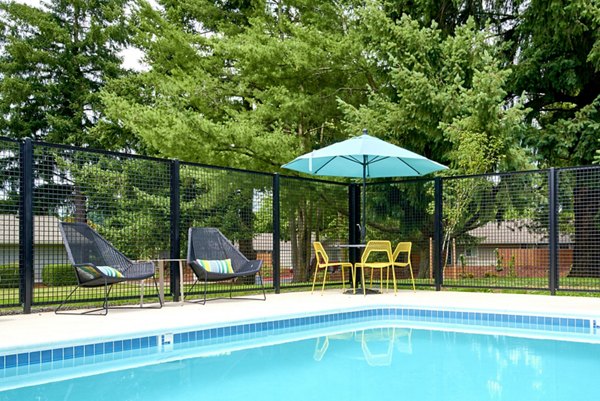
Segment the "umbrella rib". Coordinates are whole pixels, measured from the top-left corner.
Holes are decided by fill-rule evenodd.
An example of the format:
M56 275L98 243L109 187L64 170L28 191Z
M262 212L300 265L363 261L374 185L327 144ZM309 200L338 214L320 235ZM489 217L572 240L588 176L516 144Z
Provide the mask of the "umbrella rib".
M320 170L324 168L326 166L331 162L332 162L334 158L333 157L331 158L325 163L313 172L315 173L313 174L318 174Z
M358 159L352 156L340 155L339 157L349 161L354 162L358 164L363 165L364 163Z
M370 160L368 164L372 164L391 158L388 156L377 156Z
M417 173L419 176L424 175L409 164L402 159L397 157L397 159L403 163L408 167Z

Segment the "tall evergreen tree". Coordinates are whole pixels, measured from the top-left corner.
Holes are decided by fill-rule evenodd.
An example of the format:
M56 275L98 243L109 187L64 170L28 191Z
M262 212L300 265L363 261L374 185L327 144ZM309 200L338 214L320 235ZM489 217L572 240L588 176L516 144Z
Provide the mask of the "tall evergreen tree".
M163 155L186 160L273 171L300 151L307 151L347 136L340 124L342 114L336 104L337 97L355 106L364 101L368 82L366 65L360 63L360 44L355 35L355 18L352 1L322 4L309 0L271 3L253 2L242 11L221 13L224 19L220 22L207 20L204 13L195 13L206 1L186 1L190 8L186 14L168 2L162 13L147 7L141 9L139 15L138 45L145 49L151 70L133 78L111 84L104 97L110 114L135 132ZM229 21L241 12L251 16L246 26L238 25L235 30ZM135 93L121 94L119 88L125 85L138 85ZM204 26L211 34L205 34Z
M401 0L397 1L382 1L383 9L390 18L399 22L403 14L407 14L424 27L429 27L434 22L445 35L453 35L470 19L475 23L478 30L490 29L495 34L490 36L504 56L504 65L514 71L504 87L507 101L521 100L528 111L527 121L533 129L526 131L521 138L523 146L533 150L540 166L566 166L591 164L595 151L600 145L597 141L600 119L600 2L586 0Z
M128 29L126 17L129 0L50 0L42 3L40 8L13 2L0 1L0 114L0 134L14 138L31 137L35 139L58 143L117 149L129 146L133 143L131 136L105 119L98 93L108 80L123 75L122 60L118 52L125 47L128 35ZM99 123L103 128L94 130Z

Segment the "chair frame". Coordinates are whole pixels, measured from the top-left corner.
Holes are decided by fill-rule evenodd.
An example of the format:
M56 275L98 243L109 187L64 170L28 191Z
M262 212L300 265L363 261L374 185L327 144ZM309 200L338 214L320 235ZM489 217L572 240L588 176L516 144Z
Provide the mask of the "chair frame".
M367 243L361 257L361 261L355 263L354 269L355 273L359 267L362 269L361 276L363 291L363 295L366 296L365 273L365 268L371 268L371 274L370 285L372 285L373 275L374 269L381 269L380 274L380 284L382 290L383 288L383 269L392 266L393 261L392 257L391 242L383 240L372 240ZM368 262L369 256L374 253L384 253L387 255L388 261L378 262ZM397 294L396 278L394 269L392 269L394 294ZM356 276L354 273L353 278L353 290L356 294L356 282L355 278ZM386 279L386 285L389 290L389 269L388 271L388 275Z
M315 252L316 263L311 292L311 294L314 293L314 289L319 269L324 269L323 281L322 285L321 294L322 295L324 290L327 276L327 272L330 267L340 266L342 273L342 289L345 289L345 277L344 268L350 268L354 276L354 269L352 263L348 262L329 261L329 257L323 246L321 242L315 241L313 245Z
M55 310L55 314L74 315L107 315L109 309L160 309L163 305L156 279L154 275L155 270L153 262L133 262L120 252L108 241L104 238L86 223L77 223L59 222L59 228L69 261L74 268L78 283L77 285L60 304ZM85 230L92 236L110 251L111 258L119 260L120 266L111 266L122 273L125 277L114 277L105 275L101 270L97 268L97 264L89 262L78 261L74 254L73 250L75 244L70 241L66 228L73 227L77 231ZM132 281L143 281L152 277L160 306L148 306L144 307L141 303L139 307L129 306L115 306L109 307L108 299L113 285L123 282ZM69 312L61 310L75 292L80 288L92 288L104 286L104 297L102 307L82 312ZM91 266L96 273L97 277L92 279L85 279L78 268ZM144 267L148 272L138 275L128 275L127 270L132 267ZM108 263L104 264L109 266L112 264Z
M205 304L209 301L225 299L266 300L266 292L261 271L262 264L262 260L249 260L216 228L190 227L188 231L188 240L187 263L193 271L196 278L192 286L186 293L191 293L196 285L200 282L204 282L203 298L198 300L186 302ZM236 278L253 276L257 274L260 281L263 296L262 298L250 297L233 297L233 283ZM216 237L222 247L217 250L217 258L215 254L209 255L197 255L194 244L194 237L202 232ZM196 260L199 259L225 259L228 258L232 259L232 267L235 273L218 273L206 271ZM209 282L227 281L230 280L229 293L229 297L207 298Z
M392 257L392 271L397 267L409 267L413 289L414 292L416 292L416 288L414 276L411 261L411 256L412 242L399 242L394 250ZM397 260L401 253L407 253L407 262L398 262ZM389 271L388 273L388 280L389 278Z

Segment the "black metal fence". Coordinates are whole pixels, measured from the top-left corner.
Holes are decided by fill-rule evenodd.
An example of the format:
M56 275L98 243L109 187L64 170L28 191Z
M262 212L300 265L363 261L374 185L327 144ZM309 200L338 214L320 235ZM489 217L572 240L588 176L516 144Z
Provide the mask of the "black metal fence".
M473 287L527 289L549 289L549 248L550 244L549 207L549 176L547 171L450 178L444 180L443 203L443 228L442 259L444 263L444 287Z
M284 176L34 142L0 139L0 220L0 309L28 312L61 302L77 282L66 256L58 228L58 221L86 221L132 260L155 260L158 267L164 267L166 294L178 300L182 289L185 296L195 277L181 260L185 258L189 226L218 227L249 259L262 259L265 284L273 291L310 286L315 267L313 241L322 241L332 260L355 260L359 256L338 245L360 242L360 185ZM367 184L367 239L388 239L394 243L412 241L411 260L418 286L440 289L446 287L511 289L600 292L600 166L498 174L397 181L377 181ZM152 290L123 284L114 288L111 298L133 301ZM102 293L82 289L73 300L79 304L101 301ZM253 279L236 283L234 291L255 292L260 287ZM398 286L411 286L407 269L397 269ZM208 291L214 295L229 291L229 284L212 284ZM338 271L331 276L330 285L341 285L341 276Z
M394 247L399 242L413 242L410 257L414 275L418 286L432 287L435 283L434 252L434 180L412 180L400 182L383 182L367 185L366 207L367 219L367 232L366 239L389 239ZM399 269L396 273L398 286L411 286L409 269Z

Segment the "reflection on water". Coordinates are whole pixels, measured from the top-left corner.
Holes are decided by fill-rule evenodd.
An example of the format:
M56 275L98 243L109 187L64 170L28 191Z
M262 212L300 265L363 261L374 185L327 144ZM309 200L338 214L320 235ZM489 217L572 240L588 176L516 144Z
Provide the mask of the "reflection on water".
M394 389L410 387L409 393L421 400L504 401L537 400L541 401L578 399L586 393L586 383L593 382L600 374L600 345L580 343L530 339L495 335L482 335L445 331L431 331L419 329L390 327L354 331L346 333L324 336L312 340L312 359L326 371L336 366L342 366L354 373L353 380L361 383L376 379L384 383L393 383ZM378 390L378 399L394 399L394 391L385 387ZM362 387L355 387L356 393L362 393ZM412 389L416 385L420 386L418 391Z
M412 333L412 328L383 327L361 330L338 334L325 336L317 338L313 358L317 361L321 361L327 352L332 343L339 341L351 341L356 343L360 343L360 348L367 364L371 366L389 366L392 362L394 351L408 354L412 353L411 337Z

